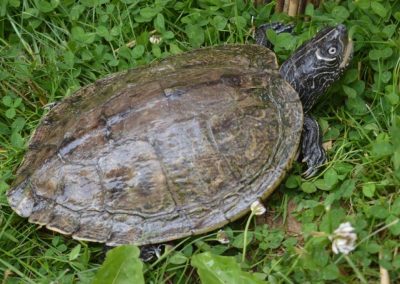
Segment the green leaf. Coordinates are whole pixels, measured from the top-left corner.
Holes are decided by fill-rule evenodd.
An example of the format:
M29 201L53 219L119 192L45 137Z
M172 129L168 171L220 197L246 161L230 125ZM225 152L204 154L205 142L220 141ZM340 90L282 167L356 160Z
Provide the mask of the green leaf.
M272 29L267 29L266 32L266 36L271 43L275 46L277 45L277 38L278 34Z
M60 237L59 236L55 236L52 240L52 244L55 248L57 246L60 241Z
M111 29L110 34L115 37L120 36L121 31L121 27L119 26L115 26Z
M4 80L10 77L11 75L10 73L4 70L0 70L0 80Z
M313 232L317 230L317 224L313 223L303 223L302 226L302 230L304 234L307 234Z
M392 78L392 73L389 71L385 71L381 73L381 81L384 83L388 83Z
M369 9L371 0L358 0L360 1L355 1L356 5L362 9Z
M381 248L381 246L375 242L373 241L372 241L367 244L366 243L366 248L369 253L374 254L379 252Z
M113 67L118 66L119 62L119 60L115 58L111 58L113 59L109 60L107 64L108 64L108 65Z
M20 0L9 0L10 7L11 6L15 8L18 8L20 5Z
M351 87L355 90L358 95L360 95L364 93L365 87L365 82L361 80L358 80L354 82L351 85Z
M0 135L9 135L10 133L10 129L8 125L4 123L0 122Z
M376 60L381 59L379 58L385 59L389 57L393 54L393 50L389 47L386 47L382 49L373 49L369 51L369 58L372 60Z
M315 181L314 184L317 188L323 190L328 191L332 189L331 185L327 183L328 182L324 179L319 179Z
M346 102L346 107L354 114L359 114L357 115L363 114L368 111L366 104L363 99L359 96L358 96L354 98L349 98Z
M331 127L330 127L324 135L323 139L324 141L335 140L339 137L340 133L340 131L337 127L333 126Z
M120 0L122 3L127 4L136 4L141 1L139 0Z
M40 0L38 1L36 1L36 5L40 12L44 13L48 13L54 10L59 4L59 0L53 0L49 2L50 1Z
M384 218L388 217L389 213L387 208L386 208L381 205L375 205L371 207L370 210L371 215L375 217L376 218L380 219L384 219Z
M13 107L16 108L22 103L22 98L19 97L15 99L13 103Z
M200 47L202 43L203 45L204 39L204 33L203 29L199 26L190 24L188 24L185 29L185 31L189 39L189 40L193 47Z
M262 241L259 246L260 248L265 249L277 249L282 244L282 240L283 242L285 236L283 231L276 229L268 231L263 236Z
M12 107L13 105L13 100L11 96L4 96L2 100L2 101L5 106Z
M334 164L333 167L338 173L340 175L347 174L349 173L353 170L354 166L348 163L344 163L338 162Z
M314 14L315 8L314 10L314 5L310 3L308 3L305 10L305 15L309 16L313 16Z
M82 14L85 9L85 7L81 5L77 4L74 4L69 13L69 17L74 21L79 19L80 15Z
M386 16L387 12L386 8L383 5L377 1L371 1L371 7L374 13L378 15L383 18L384 17Z
M5 113L6 117L11 119L15 117L16 113L16 112L15 108L10 108L8 109L7 109Z
M178 265L186 263L188 259L183 253L179 252L175 252L170 258L169 256L168 262Z
M71 29L71 38L75 41L85 44L89 44L93 42L95 38L95 34L91 33L85 33L84 29L78 26L76 26Z
M170 52L173 54L177 54L182 53L182 51L179 47L179 46L173 43L171 43L170 46Z
M65 65L69 68L72 68L74 64L75 60L75 54L70 51L66 51L63 56L64 57L64 61Z
M63 243L59 245L59 247L58 245L56 249L60 252L64 252L69 248Z
M322 278L325 280L334 280L338 278L340 274L340 272L337 266L333 263L332 263L322 269Z
M323 201L324 205L325 208L330 207L337 198L337 194L333 193L331 193L329 194L325 197L324 203Z
M12 145L17 148L23 148L24 144L24 140L21 135L21 134L15 131L15 132L12 133L10 139Z
M396 25L392 24L384 26L382 31L386 36L387 38L391 38L394 34L396 31Z
M330 188L332 188L338 181L338 177L337 173L334 168L329 168L324 174L324 180L326 185Z
M159 11L157 9L150 7L145 7L140 10L140 14L143 18L148 19L152 19L157 15Z
M346 84L348 84L357 80L359 76L359 70L354 68L352 69L350 69L345 72L343 80Z
M139 248L135 246L129 245L122 245L124 246L117 247L111 250L107 253L106 258L104 262L97 272L92 283L93 284L113 283L124 284L129 284L133 283L138 284L144 284L143 268L143 264L139 258L140 252Z
M386 96L385 96L390 103L391 104L393 105L397 105L399 103L400 97L399 99L399 94L394 91L392 92L386 93Z
M304 182L303 184L302 182L301 188L304 192L308 193L312 193L316 191L317 190L315 185L313 183L309 182Z
M145 49L143 45L137 45L133 48L132 53L132 55L134 59L138 59L138 58L142 57L142 56L144 53Z
M11 127L13 130L18 132L22 130L25 125L26 121L25 119L21 117L17 117L13 122L11 126Z
M395 200L391 206L391 213L397 215L395 216L400 216L400 196L398 196Z
M342 184L339 189L340 195L345 198L350 198L355 188L356 183L355 180L351 179L349 180L345 180Z
M83 50L81 53L81 57L83 61L88 61L92 59L93 59L93 54L88 50Z
M99 5L100 3L100 1L98 0L80 0L80 3L87 7L95 7Z
M219 15L217 15L211 20L211 24L218 30L220 31L224 29L226 27L228 20L226 18Z
M392 215L390 215L386 220L385 222L387 225L390 224L392 225L389 227L390 232L394 235L396 236L400 235L400 222L399 218Z
M162 34L162 38L165 39L172 39L176 36L175 35L172 31L167 31L163 33Z
M371 198L374 196L375 191L376 187L375 189L375 184L369 183L362 185L362 191L365 196Z
M157 16L154 20L154 25L155 29L161 33L165 31L165 22L164 17L161 13L157 14Z
M74 260L79 256L81 248L81 246L79 243L78 245L74 247L71 251L69 255L69 259L70 261Z
M298 188L301 182L301 178L298 176L294 175L290 175L287 179L285 185L288 188Z
M6 15L7 11L8 1L1 1L0 4L0 16L3 17Z
M350 16L349 12L345 7L341 6L337 6L333 9L332 14L333 16L337 21L342 22Z
M239 235L235 236L235 237L232 243L232 246L236 248L242 249L244 244L244 233L240 233ZM254 232L248 232L247 235L246 245L249 245L253 239L254 234L252 233Z
M319 225L320 230L326 232L326 233L330 233L337 228L346 215L346 212L341 208L333 208L329 210L328 210L324 216L323 216L321 221Z
M278 47L282 48L286 50L290 50L294 49L296 43L296 39L295 38L292 34L288 33L281 33L276 36L276 44L275 42L276 47ZM267 34L269 35L268 31Z
M100 36L104 38L109 41L112 40L112 37L108 29L104 26L101 25L96 28L96 33Z
M372 149L372 153L374 156L381 157L388 156L393 154L393 149L392 145L388 142L384 141L381 141L374 143Z
M130 48L126 47L128 46L123 46L121 47L120 48L118 54L121 58L124 58L129 60L132 59L132 54Z
M212 255L210 252L206 252L204 253L198 254L192 257L191 265L197 268L197 272L200 277L201 283L206 284L227 284L225 283L234 284L266 284L267 282L259 279L254 275L248 272L242 271L238 263L236 262L234 257Z
M162 53L162 51L160 47L158 46L160 45L152 45L152 54L156 57L158 58L161 57Z
M246 19L244 17L240 16L235 16L237 17L233 17L231 20L236 26L239 29L244 29L247 23Z
M357 96L357 92L352 88L345 85L342 86L342 87L344 91L348 96L350 98L355 98Z

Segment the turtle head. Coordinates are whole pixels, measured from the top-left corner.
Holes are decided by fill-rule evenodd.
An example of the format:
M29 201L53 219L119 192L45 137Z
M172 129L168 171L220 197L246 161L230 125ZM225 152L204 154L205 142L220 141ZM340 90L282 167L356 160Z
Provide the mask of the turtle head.
M299 47L289 59L282 64L280 72L284 79L289 82L298 93L303 104L303 108L305 112L309 111L317 100L320 95L324 94L329 86L340 78L352 58L353 48L351 39L349 39L346 27L340 24L334 27L329 27L322 30L313 38Z

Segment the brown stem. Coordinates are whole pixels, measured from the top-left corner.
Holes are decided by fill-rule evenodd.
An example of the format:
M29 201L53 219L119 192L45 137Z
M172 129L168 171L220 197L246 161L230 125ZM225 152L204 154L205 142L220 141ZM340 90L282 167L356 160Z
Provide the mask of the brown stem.
M297 16L297 13L299 4L299 0L290 0L289 3L288 11L288 15L292 17Z

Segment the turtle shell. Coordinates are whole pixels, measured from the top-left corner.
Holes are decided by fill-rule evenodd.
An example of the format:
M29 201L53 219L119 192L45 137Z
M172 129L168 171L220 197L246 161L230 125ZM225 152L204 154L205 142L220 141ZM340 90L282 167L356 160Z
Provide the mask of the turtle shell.
M301 135L303 120L302 106L297 93L281 78L274 53L259 45L226 45L200 49L185 53L142 67L111 75L83 88L54 107L44 117L31 139L29 147L8 197L11 207L20 215L51 230L70 235L75 239L102 242L112 246L128 243L139 245L163 242L216 229L244 215L255 200L266 198L279 184L295 158Z

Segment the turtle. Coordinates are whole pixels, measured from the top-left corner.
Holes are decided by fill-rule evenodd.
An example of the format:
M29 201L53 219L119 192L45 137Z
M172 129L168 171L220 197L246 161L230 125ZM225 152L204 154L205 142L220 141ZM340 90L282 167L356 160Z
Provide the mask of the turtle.
M82 88L53 107L44 116L30 139L27 152L16 173L16 177L7 195L9 204L16 213L34 223L78 240L103 243L109 246L132 244L140 246L162 243L215 230L245 215L254 201L266 199L282 181L300 152L307 167L306 176L312 175L326 160L318 123L309 113L318 98L325 93L328 87L342 75L352 56L352 43L343 24L324 28L300 47L279 68L275 53L267 48L266 28L288 31L282 25L261 25L256 34L256 44L227 44L197 49L169 57L150 64L110 75Z

